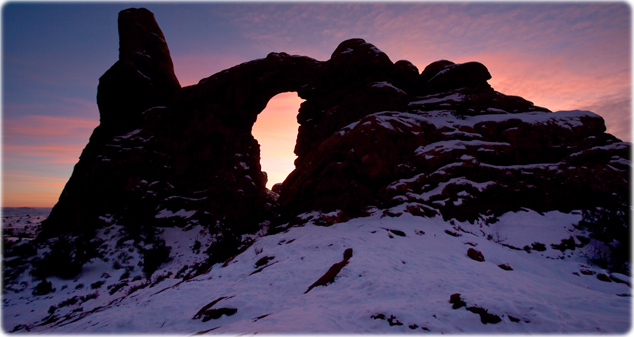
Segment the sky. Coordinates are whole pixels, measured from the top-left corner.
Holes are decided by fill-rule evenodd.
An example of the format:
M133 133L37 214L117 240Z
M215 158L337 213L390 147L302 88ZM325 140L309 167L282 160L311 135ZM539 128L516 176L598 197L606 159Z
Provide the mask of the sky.
M433 61L445 59L458 63L477 61L483 63L492 75L490 83L494 89L505 94L521 96L552 111L580 109L593 111L605 119L608 132L625 141L631 141L631 7L626 2L539 2L533 3L489 2L441 3L419 2L388 3L376 2L205 2L183 3L159 2L141 3L123 2L43 3L7 2L2 8L2 207L52 207L56 202L93 130L99 123L96 95L98 79L118 58L117 16L119 11L131 7L144 7L152 11L168 43L177 76L182 86L193 85L201 79L232 66L277 52L309 56L321 61L327 60L340 42L353 37L363 38L385 52L392 61L409 60L421 70ZM298 127L296 117L301 99L294 93L284 93L273 98L258 118L252 133L261 145L262 168L269 176L268 186L282 181L294 167L294 148Z

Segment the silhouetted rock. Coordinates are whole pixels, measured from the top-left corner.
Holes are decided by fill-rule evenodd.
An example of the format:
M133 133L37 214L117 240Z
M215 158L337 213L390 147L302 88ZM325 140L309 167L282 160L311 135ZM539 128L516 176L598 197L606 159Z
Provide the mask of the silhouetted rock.
M421 72L409 61L392 62L379 48L361 39L346 40L337 47L329 60L322 62L306 57L273 52L262 59L246 62L203 79L197 84L182 89L175 78L166 42L150 11L134 8L119 13L120 59L101 77L97 97L101 120L48 220L43 223L42 239L68 232L78 233L109 224L159 226L207 225L214 232L229 228L233 236L256 231L264 220L295 222L298 214L321 210L325 224L343 221L378 208L388 215L406 211L418 216L437 216L472 221L484 214L500 214L525 207L540 211L581 209L597 205L606 195L629 196L630 146L607 133L602 117L587 111L551 112L522 98L496 92L487 82L492 76L484 65L476 62L457 64L443 59L429 65ZM259 145L250 132L257 116L274 95L294 90L304 100L296 117L300 125L295 150L295 169L273 194L265 188L267 176L261 171ZM401 211L392 213L389 208L401 205Z
M420 85L423 85L436 75L442 70L446 67L451 65L455 65L455 63L451 61L447 60L440 60L432 63L426 66L420 74L419 79Z
M115 124L130 124L139 122L143 111L156 106L165 106L180 87L179 83L175 75L169 50L163 34L155 20L154 15L145 8L136 9L132 8L120 12L118 20L119 38L120 43L119 52L119 60L100 78L97 97L102 125Z
M351 39L341 43L334 52L332 58L324 63L317 75L316 79L307 86L310 90L302 97L307 99L300 108L298 118L300 124L295 152L298 157L295 162L296 168L284 182L280 199L281 207L288 213L294 214L313 209L328 211L339 209L355 214L366 205L376 203L375 194L367 183L366 175L382 175L386 165L377 161L376 152L364 158L356 158L357 147L376 148L373 144L381 142L382 135L376 134L376 140L364 144L365 139L341 138L342 131L347 126L371 114L382 111L403 111L407 109L408 97L406 92L392 84L396 67L382 51L361 39Z
M43 238L65 232L87 231L106 224L102 219L107 218L127 226L183 226L193 221L220 228L229 227L239 233L256 230L259 223L271 215L275 202L265 189L266 175L261 172L259 146L251 134L251 127L269 99L281 92L297 91L311 79L319 66L319 62L311 58L271 52L266 58L245 63L202 80L199 84L178 90L168 102L154 100L149 109L142 111L141 119L129 126L111 125L113 120L105 119L95 131L61 197L44 226ZM108 97L115 102L123 102L100 84L99 97ZM111 114L110 105L99 103L102 116ZM119 17L129 17L129 11L123 11Z
M277 183L273 185L271 190L273 191L271 192L274 192L278 194L281 192L282 188L282 183Z
M428 93L434 93L443 92L456 89L465 88L489 88L487 81L492 78L486 67L480 63L476 62L469 62L462 64L453 64L445 66L426 82L425 86Z
M43 226L42 236L52 236L67 232L88 231L101 222L98 217L111 214L118 218L139 205L141 201L134 185L144 173L161 165L155 162L152 144L147 142L154 136L149 132L136 128L141 127L146 117L154 118L147 110L154 107L167 105L176 92L181 88L175 75L169 51L164 36L150 11L142 8L124 10L119 13L119 24L120 50L119 59L99 80L97 99L101 123L94 131L57 203Z
M394 85L410 94L414 94L414 92L418 86L419 71L417 67L409 61L405 60L398 60L394 65Z

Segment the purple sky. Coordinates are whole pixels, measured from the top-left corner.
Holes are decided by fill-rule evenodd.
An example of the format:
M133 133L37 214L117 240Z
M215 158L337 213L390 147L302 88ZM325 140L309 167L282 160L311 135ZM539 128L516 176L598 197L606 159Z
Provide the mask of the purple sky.
M487 66L493 77L489 82L498 92L522 97L552 110L587 109L604 116L609 132L626 141L631 141L631 9L627 3L357 3L245 3L9 3L2 8L3 66L2 90L3 206L52 206L56 201L93 129L98 125L99 116L95 100L98 78L118 59L117 13L128 7L145 7L153 12L167 40L179 80L184 87L219 71L249 60L265 57L271 51L281 51L326 60L341 41L354 37L363 38L385 52L394 62L406 58L421 70L428 64L441 58L457 62L478 61ZM261 144L263 169L269 172L270 183L281 182L291 169L297 125L294 117L300 101L293 93L273 98L254 126L254 134Z

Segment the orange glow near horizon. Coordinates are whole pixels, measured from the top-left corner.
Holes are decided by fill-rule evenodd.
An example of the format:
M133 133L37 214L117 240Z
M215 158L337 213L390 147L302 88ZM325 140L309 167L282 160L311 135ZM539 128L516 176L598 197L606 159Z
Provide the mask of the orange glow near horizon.
M57 201L68 179L64 178L39 176L26 172L23 174L10 174L4 173L3 192L2 190L3 200L2 207L53 207Z
M271 189L274 184L283 182L291 171L295 170L294 161L297 157L294 153L294 149L297 137L298 129L297 116L300 104L305 100L298 97L297 93L293 92L279 93L269 101L266 107L258 116L258 118L251 132L260 145L260 162L262 170L267 173L268 177L267 188Z
M83 117L34 115L22 115L3 120L2 187L2 207L53 207L57 201L72 172L73 167L78 161L82 150L86 145L93 130L100 122ZM3 109L12 109L11 105Z

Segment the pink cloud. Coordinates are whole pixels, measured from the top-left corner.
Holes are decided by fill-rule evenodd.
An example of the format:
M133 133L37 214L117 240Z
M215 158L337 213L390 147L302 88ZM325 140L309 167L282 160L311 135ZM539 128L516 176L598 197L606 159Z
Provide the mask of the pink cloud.
M547 55L540 56L509 52L499 52L474 56L487 66L493 78L489 82L496 90L506 94L521 96L531 101L537 105L546 107L554 111L561 110L586 109L601 115L605 120L608 131L623 140L627 141L631 140L630 120L631 112L631 87L629 63L625 63L619 66L609 65L597 66L589 68L568 63L567 59L562 55L551 56Z
M3 176L4 180L9 179L13 181L31 185L39 185L52 186L58 188L63 187L69 178L64 178L48 176L43 176L39 175L35 172L29 172L29 174L5 173Z
M34 165L49 164L76 164L82 151L86 144L48 144L44 145L40 144L30 145L20 144L8 145L4 144L3 147L4 152L3 155L8 162L20 160L32 160Z
M248 60L236 55L232 55L209 53L193 53L185 54L173 53L172 58L176 75L182 87L196 84L202 79L210 76L218 72L250 60Z
M92 120L73 117L26 115L4 121L3 143L4 159L8 161L27 160L42 164L75 164L78 160L82 150L88 142L90 136L98 122Z
M98 124L98 122L91 119L62 116L27 115L16 118L8 119L4 121L4 126L5 134L11 137L19 135L35 137L52 137L56 138L60 137L87 138Z
M34 99L32 103L4 103L2 107L4 115L16 116L29 115L35 115L46 116L54 114L69 116L81 116L85 119L92 119L97 121L99 117L97 103L86 100L73 98L60 97L62 98L55 97L55 101L43 103L41 103ZM40 97L50 96L43 92Z

